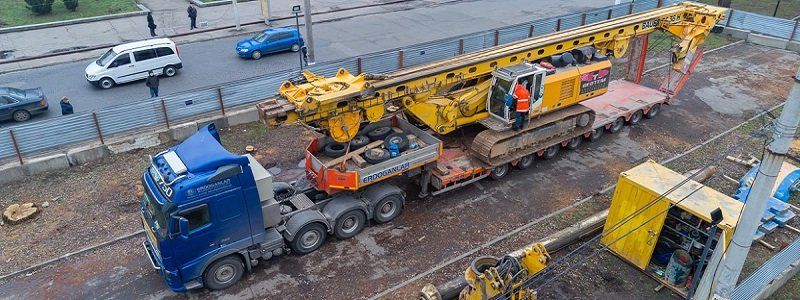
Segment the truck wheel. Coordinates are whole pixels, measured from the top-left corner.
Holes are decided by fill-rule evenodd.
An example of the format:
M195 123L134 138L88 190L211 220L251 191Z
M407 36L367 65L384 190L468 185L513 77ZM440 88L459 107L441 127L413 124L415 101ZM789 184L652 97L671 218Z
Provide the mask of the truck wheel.
M213 290L218 290L228 288L240 280L244 273L244 266L242 262L238 257L232 256L228 256L212 263L204 272L203 279L205 286Z
M589 137L590 142L595 142L601 138L604 133L604 129L605 128L602 127L594 129Z
M393 132L392 128L387 126L383 126L385 127L379 127L369 131L367 134L371 141L384 140L389 134Z
M621 131L624 125L624 118L621 117L617 119L611 124L611 126L608 130L609 132L614 133Z
M337 142L330 142L325 146L323 151L326 156L333 158L337 158L343 155L344 155L347 150L347 148L345 144Z
M366 222L366 217L364 213L360 210L354 209L343 214L338 217L335 224L334 229L334 236L338 239L346 239L352 237L356 235L362 231Z
M377 203L374 207L373 216L374 221L379 224L388 222L394 219L401 213L403 208L402 203L402 199L400 195L396 194L389 194L379 201Z
M656 104L655 104L649 109L647 114L644 116L648 119L652 119L656 117L659 114L661 105L662 104L658 103Z
M369 138L363 135L356 135L350 142L350 146L351 150L355 150L365 146L369 144L370 142Z
M629 125L635 125L639 124L642 119L643 115L643 114L642 110L638 110L632 114L628 121Z
M534 154L530 154L532 155L527 155L519 159L519 160L516 165L516 168L520 170L524 170L530 167L534 162L534 158L535 160Z
M384 147L389 150L389 146L392 142L393 143L397 144L399 152L405 151L408 147L409 143L409 141L406 135L402 133L392 133L385 138L384 143Z
M497 166L491 171L490 176L493 180L499 180L507 176L510 171L509 164L505 164Z
M580 145L582 141L582 136L576 136L578 137L574 137L568 141L566 146L565 147L570 150L574 150L578 148Z
M294 239L290 244L291 249L301 255L310 253L318 249L326 239L327 235L326 229L324 225L315 222L306 225L297 232Z
M560 144L556 144L545 149L542 157L545 159L551 159L555 157L558 153L560 149Z

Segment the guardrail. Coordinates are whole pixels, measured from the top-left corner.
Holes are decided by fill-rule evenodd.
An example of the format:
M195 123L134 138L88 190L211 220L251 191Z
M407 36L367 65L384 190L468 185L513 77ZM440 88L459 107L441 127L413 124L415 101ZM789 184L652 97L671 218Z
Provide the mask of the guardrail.
M297 68L230 82L219 85L191 90L137 102L105 108L94 112L83 113L25 124L0 132L0 160L15 157L23 165L26 158L45 152L62 149L67 145L85 142L96 142L105 143L109 136L129 134L146 129L169 127L178 123L214 114L224 114L232 107L253 104L276 94L279 84L297 74ZM676 0L644 0L600 8L584 12L528 22L481 32L374 53L352 58L322 63L309 67L312 72L330 77L341 67L355 72L384 73L407 67L418 65L540 35L547 34L680 2ZM796 38L798 22L731 10L726 25L790 39Z

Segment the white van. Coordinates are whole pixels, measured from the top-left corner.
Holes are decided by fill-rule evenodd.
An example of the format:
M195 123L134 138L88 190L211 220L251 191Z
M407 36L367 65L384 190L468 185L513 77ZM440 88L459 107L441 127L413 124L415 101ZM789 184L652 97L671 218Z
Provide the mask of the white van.
M148 76L148 72L152 71L157 75L174 76L182 66L182 62L179 56L178 50L174 42L167 38L161 38L129 43L116 46L109 50L98 59L86 67L85 72L86 79L94 85L107 90L116 84L144 79Z

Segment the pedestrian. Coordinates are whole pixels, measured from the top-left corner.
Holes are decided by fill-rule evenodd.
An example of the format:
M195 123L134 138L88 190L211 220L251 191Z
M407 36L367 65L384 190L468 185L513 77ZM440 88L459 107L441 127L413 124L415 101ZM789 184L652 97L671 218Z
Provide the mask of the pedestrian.
M194 6L190 4L187 9L188 16L190 19L190 29L192 30L196 28L197 28L196 23L197 14L197 10Z
M150 30L151 37L155 37L156 35L155 30L157 27L152 16L152 13L148 11L147 16L148 27Z
M60 104L62 115L69 115L74 113L73 107L69 100L69 99L65 96L61 98Z
M159 77L155 75L152 71L148 71L148 76L146 80L146 86L149 87L151 99L153 97L158 97L159 85Z
M513 96L516 101L515 106L515 121L513 125L514 130L518 131L524 128L525 122L527 118L530 106L530 94L527 88L528 84L527 80L523 80L517 84L514 90Z

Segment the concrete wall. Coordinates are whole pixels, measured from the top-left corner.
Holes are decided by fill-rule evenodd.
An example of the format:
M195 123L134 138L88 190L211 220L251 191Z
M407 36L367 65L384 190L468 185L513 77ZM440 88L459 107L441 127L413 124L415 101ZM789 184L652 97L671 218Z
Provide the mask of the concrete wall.
M800 41L789 41L785 39L769 36L748 31L729 27L724 27L723 33L731 36L735 38L745 40L750 43L780 49L791 50L789 51L800 52Z

